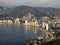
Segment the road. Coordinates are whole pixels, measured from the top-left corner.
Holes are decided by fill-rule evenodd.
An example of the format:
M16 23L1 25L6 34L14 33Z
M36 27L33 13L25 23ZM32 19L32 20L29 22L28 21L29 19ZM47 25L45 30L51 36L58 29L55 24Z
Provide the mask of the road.
M55 38L52 33L47 31L48 30L43 29L40 27L41 30L47 33L46 34L46 35L50 35L51 37L49 38L52 38L47 41L49 41L53 40ZM45 37L48 38L48 37L49 36Z

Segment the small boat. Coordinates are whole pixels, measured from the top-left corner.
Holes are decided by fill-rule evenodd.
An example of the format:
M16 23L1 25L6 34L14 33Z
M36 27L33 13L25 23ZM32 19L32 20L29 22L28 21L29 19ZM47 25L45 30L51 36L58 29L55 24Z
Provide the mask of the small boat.
M39 37L37 38L28 38L25 40L30 41L36 41L34 40L38 41L42 41L43 37Z
M38 40L42 40L44 38L42 37L37 37Z
M28 38L25 40L31 41L32 40L33 41L38 39L36 38Z
M27 38L26 40L32 44L41 44L43 37L40 37L36 38Z

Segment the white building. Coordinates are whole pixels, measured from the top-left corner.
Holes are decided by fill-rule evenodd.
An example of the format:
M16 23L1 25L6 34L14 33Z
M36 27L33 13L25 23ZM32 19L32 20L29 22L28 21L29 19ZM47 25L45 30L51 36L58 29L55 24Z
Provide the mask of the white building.
M2 23L2 20L0 20L0 23Z
M33 26L39 26L38 21L36 19L32 19L32 20L33 23L31 23L35 25Z
M49 30L51 29L51 23L47 23L43 22L42 24L42 28L46 28L44 29Z
M7 22L5 21L7 20L3 20L3 23Z
M28 20L25 20L25 25L29 25L30 27L30 22L29 24Z
M38 21L37 20L33 20L31 21L25 20L25 25L34 26L38 26Z
M51 29L51 25L50 24L46 24L46 30L50 30Z
M20 24L20 19L18 18L15 19L15 24Z
M13 23L12 20L7 20L8 25L9 24L12 24Z

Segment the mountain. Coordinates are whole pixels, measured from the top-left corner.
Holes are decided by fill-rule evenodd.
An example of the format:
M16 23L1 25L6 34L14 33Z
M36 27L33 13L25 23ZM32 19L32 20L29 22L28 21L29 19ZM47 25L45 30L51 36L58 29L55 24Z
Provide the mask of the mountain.
M13 8L12 13L14 16L20 17L26 15L28 14L26 13L30 13L38 17L47 16L52 17L50 16L60 15L60 9L47 7L48 8L40 7L35 7L23 6L20 6Z
M18 6L14 8L13 9L0 6L0 8L3 8L1 9L0 10L0 15L2 11L3 16L7 17L6 16L21 17L28 14L29 13L33 14L33 15L38 17L39 18L43 16L47 16L52 17L58 15L60 15L60 9L58 8L54 8L46 7L48 8L44 7L36 7L24 6Z
M9 15L11 11L11 9L6 7L0 6L0 17L4 17L11 16Z

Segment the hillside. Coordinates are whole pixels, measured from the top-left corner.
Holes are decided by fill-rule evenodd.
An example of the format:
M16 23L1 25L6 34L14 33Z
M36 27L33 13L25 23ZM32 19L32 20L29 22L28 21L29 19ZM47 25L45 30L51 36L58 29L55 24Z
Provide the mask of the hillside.
M7 16L20 17L21 17L28 14L29 13L30 13L40 18L40 17L44 16L48 16L51 17L56 15L60 15L60 9L55 8L51 8L47 7L49 8L39 7L35 7L23 6L18 6L12 9L8 8L4 9L2 6L2 10L0 5L0 14L2 11L2 15L3 13L6 17ZM7 11L6 12L6 10L7 10ZM5 13L4 14L4 12L5 12Z
M0 17L5 17L10 16L11 9L9 8L5 8L7 7L0 6Z
M23 6L17 6L19 7L15 7L12 12L14 15L19 17L27 14L28 13L30 13L38 17L45 16L50 16L59 15L60 13L60 9L52 8L47 8L39 7L35 7Z

